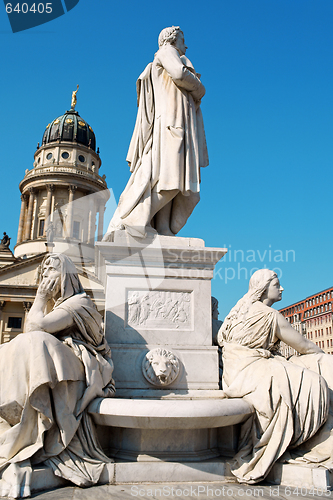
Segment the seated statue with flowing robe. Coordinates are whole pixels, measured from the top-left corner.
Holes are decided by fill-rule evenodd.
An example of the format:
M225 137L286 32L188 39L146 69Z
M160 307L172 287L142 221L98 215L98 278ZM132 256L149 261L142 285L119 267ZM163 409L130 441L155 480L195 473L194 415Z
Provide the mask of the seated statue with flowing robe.
M102 318L89 296L84 292L75 267L70 259L60 254L51 254L45 258L42 264L42 280L38 288L35 300L29 312L25 326L25 332L7 343L0 345L0 496L21 497L30 496L32 466L43 463L52 468L55 474L81 486L88 486L98 482L105 464L111 460L105 456L98 442L94 425L86 409L93 398L114 396L115 391L114 382L112 378L113 366L110 349L105 338L102 327Z
M205 93L205 89L191 62L185 55L186 49L183 32L175 26L163 29L159 36L159 49L155 55L154 61L148 65L140 76L137 83L138 109L136 122L127 157L131 173L128 183L120 198L117 209L111 221L104 240L112 240L112 233L118 229L124 229L133 236L144 238L147 232L156 230L158 234L169 235L176 235L184 225L200 198L200 168L208 165L208 156L200 102Z
M223 391L228 398L243 398L254 407L255 413L242 425L239 440L239 450L231 465L231 471L240 483L255 483L264 479L277 460L316 463L328 468L333 467L333 413L332 409L333 393L333 357L324 353L320 348L297 332L279 312L270 306L275 302L281 300L283 290L275 273L267 269L255 271L250 280L249 291L240 299L227 316L218 334L218 341L223 349ZM288 360L278 353L280 339L301 354L293 356Z

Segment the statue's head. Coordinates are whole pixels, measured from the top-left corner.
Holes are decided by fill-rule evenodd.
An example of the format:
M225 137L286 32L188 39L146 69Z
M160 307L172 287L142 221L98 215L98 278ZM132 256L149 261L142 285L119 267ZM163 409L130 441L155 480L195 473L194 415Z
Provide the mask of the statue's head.
M168 44L174 45L180 54L181 55L185 54L187 48L184 43L184 35L182 31L179 26L173 26L165 28L161 31L159 35L158 40L159 47Z
M43 280L48 280L53 282L52 296L55 300L59 296L61 289L61 263L59 258L55 253L45 258L42 264L42 276Z
M260 269L255 272L251 277L249 283L249 293L254 296L255 296L256 300L262 300L262 299L270 285L273 280L279 281L276 273L268 269Z
M58 286L55 287L54 298L61 302L74 295L79 293L83 293L84 291L79 279L76 268L70 258L63 254L57 253L46 255L42 263L42 278L51 278L57 281Z

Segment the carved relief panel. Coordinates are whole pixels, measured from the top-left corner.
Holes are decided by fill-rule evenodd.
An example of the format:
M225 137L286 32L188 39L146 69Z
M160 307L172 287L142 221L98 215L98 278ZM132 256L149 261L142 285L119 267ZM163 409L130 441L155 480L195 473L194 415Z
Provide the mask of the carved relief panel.
M188 330L192 329L192 292L178 292L158 290L150 291L143 291L127 290L127 324L130 326L151 329L155 328L160 329L175 329Z

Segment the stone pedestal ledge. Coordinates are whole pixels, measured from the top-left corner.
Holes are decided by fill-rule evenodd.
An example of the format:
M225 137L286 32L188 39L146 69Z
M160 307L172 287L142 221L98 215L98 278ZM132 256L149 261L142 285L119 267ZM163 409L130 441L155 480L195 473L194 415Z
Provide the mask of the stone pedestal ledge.
M152 429L202 429L223 427L237 424L244 421L253 412L253 408L242 399L181 400L157 400L107 398L94 400L89 407L89 412L97 425L127 428Z

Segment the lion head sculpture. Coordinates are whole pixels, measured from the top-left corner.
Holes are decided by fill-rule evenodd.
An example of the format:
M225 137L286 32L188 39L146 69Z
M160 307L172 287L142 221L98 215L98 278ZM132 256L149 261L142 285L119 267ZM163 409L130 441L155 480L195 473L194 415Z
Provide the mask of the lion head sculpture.
M144 377L153 385L161 387L170 385L178 376L180 369L180 364L179 360L172 352L162 348L157 348L148 352L143 359L142 370Z

